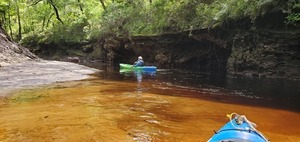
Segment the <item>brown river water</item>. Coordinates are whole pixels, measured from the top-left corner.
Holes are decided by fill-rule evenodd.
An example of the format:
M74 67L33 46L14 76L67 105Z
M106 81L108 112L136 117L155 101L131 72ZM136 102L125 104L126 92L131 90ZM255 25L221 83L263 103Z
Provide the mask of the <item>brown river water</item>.
M93 79L61 83L30 89L15 91L10 97L0 100L0 141L7 142L117 142L205 142L214 134L213 130L217 130L230 120L225 115L234 112L241 114L246 115L249 120L257 124L257 129L273 142L293 142L300 141L300 116L297 97L290 99L291 95L286 98L279 95L273 98L268 95L264 96L258 95L262 93L270 92L265 90L260 91L246 90L242 87L238 88L230 88L230 81L221 84L217 81L196 82L194 79L198 77L204 80L206 78L198 74L195 76L181 76L180 74L162 70L154 74L125 74L102 72ZM257 88L254 84L251 88ZM244 85L237 82L233 86L237 84ZM187 82L195 82L190 84ZM227 83L227 87L223 86Z

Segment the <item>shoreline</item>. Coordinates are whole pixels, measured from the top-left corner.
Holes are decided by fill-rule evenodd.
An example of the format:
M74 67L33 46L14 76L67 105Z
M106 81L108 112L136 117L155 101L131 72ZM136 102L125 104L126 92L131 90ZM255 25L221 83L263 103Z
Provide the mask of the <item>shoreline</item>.
M82 65L70 62L57 61L43 60L36 60L32 61L27 61L15 64L11 64L6 66L0 66L0 97L4 97L9 95L9 93L15 90L41 86L42 85L53 84L51 83L70 81L81 80L85 79L92 78L91 74L93 74L100 71L100 70Z

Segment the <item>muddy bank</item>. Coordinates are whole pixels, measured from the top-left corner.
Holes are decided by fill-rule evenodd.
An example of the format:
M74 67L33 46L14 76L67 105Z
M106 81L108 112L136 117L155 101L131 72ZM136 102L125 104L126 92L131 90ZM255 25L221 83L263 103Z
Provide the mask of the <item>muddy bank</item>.
M0 67L0 96L5 96L9 92L18 89L34 87L41 85L49 84L57 82L65 81L78 80L87 79L93 76L88 75L99 71L99 70L80 65L74 63L66 62L55 61L39 60L33 61L26 61L16 64L9 65Z

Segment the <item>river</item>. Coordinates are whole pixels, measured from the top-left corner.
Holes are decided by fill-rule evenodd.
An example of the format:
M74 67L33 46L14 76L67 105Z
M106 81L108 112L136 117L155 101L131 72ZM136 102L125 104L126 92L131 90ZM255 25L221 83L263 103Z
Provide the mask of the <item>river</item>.
M228 77L222 75L184 70L168 69L160 69L156 72L144 73L120 73L117 68L104 65L96 67L103 70L90 79L68 82L62 82L50 85L16 91L9 97L0 100L0 141L10 142L43 141L56 141L61 142L70 141L74 142L78 141L129 142L159 142L163 141L178 142L205 142L222 126L229 120L225 115L234 112L245 115L251 121L257 124L257 129L273 142L289 142L300 141L300 97L299 82L275 79Z

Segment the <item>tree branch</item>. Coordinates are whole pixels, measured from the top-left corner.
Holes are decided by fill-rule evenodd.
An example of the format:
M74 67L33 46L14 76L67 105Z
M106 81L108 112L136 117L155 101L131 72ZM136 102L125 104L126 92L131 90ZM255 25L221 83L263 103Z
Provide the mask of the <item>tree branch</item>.
M54 8L57 20L58 20L63 24L64 24L62 20L60 19L59 15L58 10L54 4L52 0L47 0L52 6Z
M32 4L30 6L36 5L40 2L44 0L38 0L36 1Z

